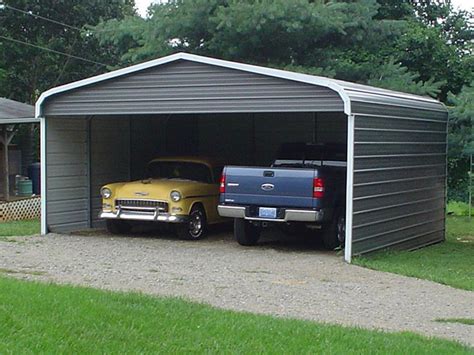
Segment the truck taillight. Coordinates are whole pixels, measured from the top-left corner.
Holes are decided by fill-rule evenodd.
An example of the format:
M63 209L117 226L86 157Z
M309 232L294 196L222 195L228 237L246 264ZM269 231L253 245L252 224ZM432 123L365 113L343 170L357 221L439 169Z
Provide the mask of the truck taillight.
M320 199L324 197L324 180L321 178L314 178L313 181L313 198L317 198Z
M222 174L220 181L220 185L219 189L220 193L225 193L225 188L226 178L224 174Z

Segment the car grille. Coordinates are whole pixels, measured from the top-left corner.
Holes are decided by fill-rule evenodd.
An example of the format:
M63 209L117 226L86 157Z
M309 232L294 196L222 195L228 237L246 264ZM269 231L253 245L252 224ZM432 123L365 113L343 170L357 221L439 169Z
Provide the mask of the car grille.
M138 210L154 210L158 209L161 212L168 212L168 204L167 202L152 200L142 200L116 199L115 202L116 207L119 207L123 209Z

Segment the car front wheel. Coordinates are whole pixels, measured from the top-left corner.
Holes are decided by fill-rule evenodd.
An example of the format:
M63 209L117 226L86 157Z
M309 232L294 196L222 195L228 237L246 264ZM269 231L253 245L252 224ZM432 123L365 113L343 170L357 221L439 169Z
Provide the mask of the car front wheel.
M192 208L191 212L189 215L189 219L186 223L178 224L177 227L177 233L180 238L188 240L197 240L201 239L205 237L207 233L207 222L206 217L204 211L201 207L197 206Z

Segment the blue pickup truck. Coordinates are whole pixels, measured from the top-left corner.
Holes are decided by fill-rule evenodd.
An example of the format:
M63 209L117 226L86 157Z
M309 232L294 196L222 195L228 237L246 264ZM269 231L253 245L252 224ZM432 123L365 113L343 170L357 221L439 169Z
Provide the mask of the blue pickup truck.
M331 250L344 244L345 231L346 151L343 145L331 144L288 143L281 146L276 159L270 167L250 167L228 166L224 168L220 184L220 197L218 211L221 216L234 218L234 235L239 244L246 246L254 245L258 242L262 228L276 224L287 227L298 226L312 227L320 230L324 246Z

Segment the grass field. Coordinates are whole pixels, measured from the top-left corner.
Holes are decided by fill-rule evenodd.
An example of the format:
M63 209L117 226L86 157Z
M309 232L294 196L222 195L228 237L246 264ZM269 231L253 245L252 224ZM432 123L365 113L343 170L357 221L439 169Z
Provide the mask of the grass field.
M373 269L426 279L461 289L474 290L474 219L471 220L467 217L459 217L451 216L447 218L447 237L445 242L417 250L413 251L402 251L394 252L386 251L377 253L364 257L355 258L353 263Z
M387 333L319 324L307 321L291 320L258 315L225 311L177 299L165 299L135 294L114 293L85 288L41 284L0 277L0 353L197 353L267 353L382 354L470 354L471 349L457 343L439 339L427 338L411 333Z
M37 218L32 220L12 221L4 222L0 222L0 237L13 236L22 236L38 234L40 233L40 222Z

